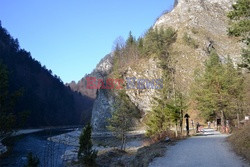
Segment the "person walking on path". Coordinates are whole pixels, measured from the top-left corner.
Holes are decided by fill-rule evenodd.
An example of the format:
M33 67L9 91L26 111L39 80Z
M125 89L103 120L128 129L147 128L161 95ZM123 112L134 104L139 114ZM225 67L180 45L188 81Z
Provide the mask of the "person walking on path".
M211 123L212 122L208 121L208 127L210 130Z
M200 127L199 122L197 122L196 125L196 133L200 132L199 131L199 125Z

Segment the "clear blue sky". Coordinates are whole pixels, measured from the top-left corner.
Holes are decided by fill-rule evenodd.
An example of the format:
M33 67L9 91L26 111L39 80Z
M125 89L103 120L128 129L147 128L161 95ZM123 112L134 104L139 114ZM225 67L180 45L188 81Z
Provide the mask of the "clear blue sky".
M65 82L69 82L73 80L77 81L81 79L86 73L90 73L95 67L99 60L111 51L115 39L119 36L126 38L130 30L136 37L140 36L151 26L164 10L168 10L172 8L174 0L0 0L0 18L3 27L5 27L14 38L18 38L21 47L31 52L32 57L39 61Z

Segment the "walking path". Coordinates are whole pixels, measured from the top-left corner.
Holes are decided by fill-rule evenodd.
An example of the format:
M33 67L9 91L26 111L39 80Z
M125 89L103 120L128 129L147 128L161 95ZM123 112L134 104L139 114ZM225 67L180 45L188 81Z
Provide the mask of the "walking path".
M204 129L204 134L201 136L197 136L191 137L185 140L181 141L175 145L168 148L164 156L164 157L157 158L148 166L153 167L250 167L249 165L233 152L231 150L228 144L225 140L228 135L222 134L212 129Z

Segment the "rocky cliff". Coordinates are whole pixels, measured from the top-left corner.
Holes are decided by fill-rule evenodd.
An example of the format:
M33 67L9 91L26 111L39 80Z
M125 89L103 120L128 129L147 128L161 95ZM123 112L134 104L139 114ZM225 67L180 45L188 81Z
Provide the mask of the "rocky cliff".
M89 77L103 78L109 74L112 68L112 54L108 54L98 63L96 67L91 73L86 75L80 80L76 83L77 82L73 81L70 83L65 84L68 86L74 91L81 93L81 94L89 97L93 99L97 98L96 97L97 90L95 89L87 89L87 83L86 78Z
M170 12L163 14L156 22L153 27L156 28L160 28L173 27L177 32L177 40L172 46L170 51L169 51L176 61L176 81L180 89L187 94L193 81L194 70L198 68L202 68L204 62L209 55L211 49L215 49L223 62L229 55L232 58L235 64L240 61L241 45L236 38L228 37L227 33L228 21L226 15L234 1L235 0L176 0L174 9ZM104 90L100 90L93 109L92 122L94 131L101 131L105 130L105 122L112 111L112 97L104 92ZM128 77L155 79L156 78L161 78L161 70L158 66L157 59L151 59L147 60L142 60L135 66L128 66L123 76L124 80ZM152 99L156 96L155 89L127 89L126 92L130 99L143 113L147 113L152 108Z
M175 7L172 11L161 16L155 23L154 28L158 27L172 27L178 31L178 35L176 43L173 46L173 53L178 61L176 66L179 83L183 83L187 89L192 81L192 76L194 69L201 66L206 59L209 53L212 48L216 50L220 57L222 61L226 59L229 55L232 59L236 63L240 61L241 45L236 38L232 38L227 35L228 20L226 14L230 10L234 0L179 0ZM186 34L192 41L190 44L186 43L183 38Z

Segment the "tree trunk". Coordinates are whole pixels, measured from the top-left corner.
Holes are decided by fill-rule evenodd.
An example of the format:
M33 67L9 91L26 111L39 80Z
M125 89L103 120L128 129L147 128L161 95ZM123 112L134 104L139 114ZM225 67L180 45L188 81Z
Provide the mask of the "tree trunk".
M175 136L178 137L178 134L177 123L175 125Z
M124 133L124 138L123 143L124 141L123 146L125 148L123 148L125 152L126 146L126 135Z
M125 146L126 136L124 132L122 134L122 139L121 150L125 150Z
M237 128L240 128L240 120L239 113L237 113Z
M225 133L225 126L226 128L225 123L225 118L224 111L221 111L221 122L222 132Z
M121 140L122 140L121 146L121 150L123 150L124 142L124 133L122 132Z
M183 120L181 118L180 123L180 132L182 136L183 130Z
M183 130L183 110L181 108L180 113L180 132L182 136ZM181 107L182 105L182 100L181 102Z

